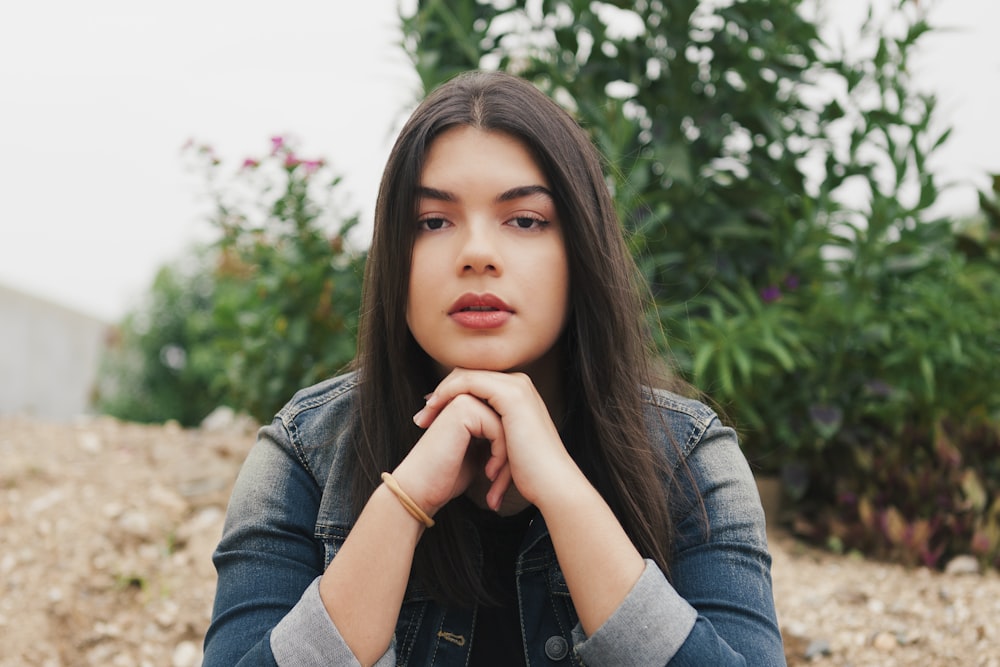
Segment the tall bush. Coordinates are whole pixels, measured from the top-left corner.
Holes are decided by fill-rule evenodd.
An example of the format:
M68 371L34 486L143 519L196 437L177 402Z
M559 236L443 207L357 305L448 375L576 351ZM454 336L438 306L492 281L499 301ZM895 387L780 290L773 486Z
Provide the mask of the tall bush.
M498 67L525 75L574 113L609 160L608 179L635 253L657 300L657 318L682 369L744 425L747 448L758 465L777 470L802 440L785 418L791 397L779 395L789 378L814 364L807 329L798 325L811 291L818 289L826 269L822 249L831 242L829 196L811 189L802 163L814 153L828 151L825 123L843 112L827 100L809 105L801 93L815 90L811 83L834 68L821 59L817 27L800 13L798 0L750 0L713 9L695 0L600 3L554 0L505 3L465 2L456 7L432 1L418 3L417 12L406 20L408 43L424 85L430 88L456 71L470 67Z
M737 423L749 458L758 470L782 473L788 494L798 500L799 526L814 536L897 556L906 547L930 565L973 547L988 562L998 543L982 549L982 534L996 534L1000 519L989 508L998 494L997 471L980 468L970 480L1000 413L992 384L1000 368L998 350L997 266L973 261L961 251L953 222L927 214L940 192L927 160L949 136L939 125L933 97L918 90L911 79L909 56L929 28L916 1L901 0L885 17L870 11L860 43L868 49L849 52L823 41L799 0L589 2L582 0L447 3L424 0L404 20L406 43L426 89L466 68L501 68L526 76L572 112L609 159L608 182L656 302L650 317L662 328L683 373L723 405ZM936 484L953 501L935 507L928 485L914 482L937 471L944 451L956 468ZM968 500L971 488L983 488L987 503ZM943 519L968 507L968 522Z

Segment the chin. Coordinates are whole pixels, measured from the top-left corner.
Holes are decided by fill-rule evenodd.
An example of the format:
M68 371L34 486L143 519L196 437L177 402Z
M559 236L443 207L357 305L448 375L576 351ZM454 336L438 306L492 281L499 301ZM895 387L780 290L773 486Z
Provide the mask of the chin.
M528 366L508 359L492 359L485 355L437 360L433 361L442 378L456 368L461 368L469 370L476 370L500 372L513 372L525 370Z

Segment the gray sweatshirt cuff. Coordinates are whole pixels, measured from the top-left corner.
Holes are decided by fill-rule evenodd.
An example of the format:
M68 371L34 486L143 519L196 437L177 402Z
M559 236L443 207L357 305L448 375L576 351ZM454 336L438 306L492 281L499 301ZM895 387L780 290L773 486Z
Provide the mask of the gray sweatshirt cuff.
M272 631L269 642L277 665L284 667L325 667L332 664L354 667L361 667L329 616L319 594L319 577L317 577L305 591L299 601ZM391 646L376 663L374 667L392 667L395 662L394 650Z
M586 637L579 622L573 630L574 649L585 664L616 665L665 665L670 661L684 643L694 626L697 618L697 611L675 591L656 564L647 558L645 569L633 588L612 615L591 637Z

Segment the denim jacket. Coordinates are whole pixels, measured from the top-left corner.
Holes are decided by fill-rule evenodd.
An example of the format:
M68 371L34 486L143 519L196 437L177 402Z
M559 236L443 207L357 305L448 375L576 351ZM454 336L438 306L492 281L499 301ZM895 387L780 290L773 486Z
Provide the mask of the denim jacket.
M527 530L516 566L519 608L527 665L615 665L656 666L785 665L775 613L763 514L751 472L733 433L703 404L662 391L647 392L644 408L647 423L674 467L686 463L701 494L709 523L706 531L700 507L678 519L670 582L649 559L639 580L614 614L589 638L582 631L543 519L537 515ZM358 665L321 603L318 580L341 546L356 518L347 499L351 473L346 448L355 427L351 403L355 396L356 377L345 374L299 392L261 432L237 479L221 540L213 558L219 576L212 621L205 640L205 667L244 665ZM412 581L405 594L392 643L377 666L465 666L474 637L475 611L446 608L427 598ZM663 426L672 431L675 448Z

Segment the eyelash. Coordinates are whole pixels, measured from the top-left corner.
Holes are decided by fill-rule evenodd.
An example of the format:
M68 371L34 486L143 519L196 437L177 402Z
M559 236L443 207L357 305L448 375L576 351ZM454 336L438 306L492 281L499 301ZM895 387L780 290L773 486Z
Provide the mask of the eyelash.
M523 215L521 216L516 216L504 222L504 224L512 223L515 228L526 231L545 228L551 223L542 217ZM445 218L439 217L431 217L418 220L418 228L423 231L437 231L443 228L448 222ZM437 227L431 227L430 224L437 224ZM528 226L521 226L527 221Z
M537 225L537 229L541 229L546 227L550 224L549 221L541 217L531 216L517 216L509 222L514 222L516 227L519 229L526 230L535 229L535 227L530 226L526 227L522 227L520 223L527 221L531 225Z
M418 220L418 228L422 231L436 231L442 228L447 221L443 218L437 217L431 217ZM430 228L429 223L440 223L438 227Z

